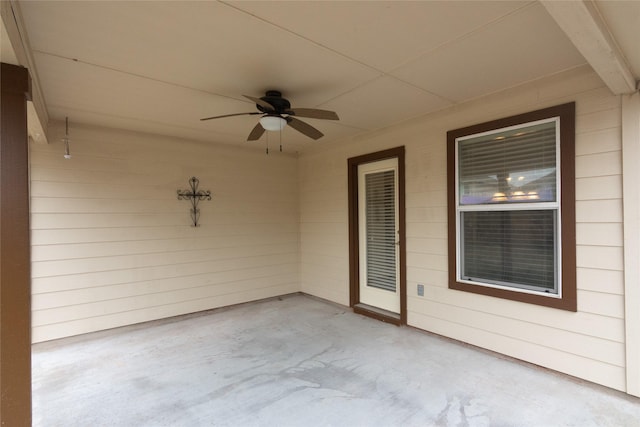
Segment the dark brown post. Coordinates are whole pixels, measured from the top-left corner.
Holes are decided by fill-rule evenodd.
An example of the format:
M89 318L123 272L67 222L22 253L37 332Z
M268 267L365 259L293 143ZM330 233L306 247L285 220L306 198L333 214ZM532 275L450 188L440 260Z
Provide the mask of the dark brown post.
M1 391L0 426L31 426L31 358L30 303L30 259L27 109L27 101L30 97L30 79L27 68L1 63L0 76L1 95L0 110L0 305L0 381Z

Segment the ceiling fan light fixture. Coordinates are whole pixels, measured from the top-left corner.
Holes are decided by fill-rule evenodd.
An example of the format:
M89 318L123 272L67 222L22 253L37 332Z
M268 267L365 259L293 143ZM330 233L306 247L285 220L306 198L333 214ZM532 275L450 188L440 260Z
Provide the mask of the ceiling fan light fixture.
M267 115L260 118L260 123L263 128L268 131L280 131L286 126L287 122L284 118L277 116L273 116Z

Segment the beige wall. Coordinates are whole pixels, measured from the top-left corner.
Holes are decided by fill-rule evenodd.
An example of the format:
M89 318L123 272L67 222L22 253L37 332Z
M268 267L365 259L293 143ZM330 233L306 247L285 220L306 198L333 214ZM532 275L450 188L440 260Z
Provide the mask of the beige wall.
M621 390L625 390L625 354L621 151L621 98L612 95L596 75L586 67L535 82L346 142L334 144L303 155L299 158L301 250L301 288L305 292L348 305L348 271L347 158L401 145L406 146L406 188L408 324L429 331L479 346ZM461 127L555 105L576 101L576 175L578 312L575 313L451 290L447 286L446 131ZM416 296L417 283L425 284L425 297Z
M51 144L31 144L32 278L32 304L33 342L42 341L299 291L298 185L297 158L276 152L266 156L263 151L197 143L164 137L80 126L72 123L70 132L72 160L63 160L62 130L59 122L51 131ZM200 189L212 191L213 200L201 202L200 228L191 227L188 202L176 200L176 189L188 189L188 179L195 174L200 180Z

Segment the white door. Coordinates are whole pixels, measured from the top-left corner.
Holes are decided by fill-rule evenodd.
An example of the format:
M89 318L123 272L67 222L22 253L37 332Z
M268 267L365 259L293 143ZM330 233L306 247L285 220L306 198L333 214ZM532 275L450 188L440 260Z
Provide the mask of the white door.
M364 164L358 165L358 212L359 234L359 299L361 303L396 313L400 313L399 258L398 167L397 158L393 158Z

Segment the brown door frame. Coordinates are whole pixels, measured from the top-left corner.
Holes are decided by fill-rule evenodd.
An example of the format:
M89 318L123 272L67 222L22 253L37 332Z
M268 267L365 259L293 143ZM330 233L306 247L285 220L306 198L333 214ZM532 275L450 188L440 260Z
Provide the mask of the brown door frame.
M405 176L405 146L401 146L377 152L354 157L348 159L348 201L349 223L349 267L350 307L354 308L354 312L362 314L387 322L399 325L405 325L407 321L406 266ZM360 305L359 284L359 232L358 199L358 165L391 158L396 158L398 162L398 173L399 247L400 260L399 267L400 297L400 317L388 315L382 311L369 309Z

